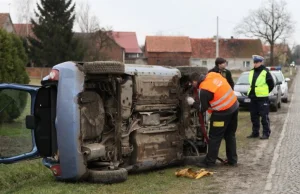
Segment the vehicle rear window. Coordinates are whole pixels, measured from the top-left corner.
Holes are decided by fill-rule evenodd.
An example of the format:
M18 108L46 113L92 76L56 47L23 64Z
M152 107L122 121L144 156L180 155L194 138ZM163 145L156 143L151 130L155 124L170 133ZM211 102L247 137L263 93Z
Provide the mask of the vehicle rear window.
M246 74L241 74L241 75L238 79L236 83L238 85L249 85L249 79L248 81L249 74L248 73Z
M282 74L279 72L273 72L274 76L275 75L279 82L283 82L284 79Z

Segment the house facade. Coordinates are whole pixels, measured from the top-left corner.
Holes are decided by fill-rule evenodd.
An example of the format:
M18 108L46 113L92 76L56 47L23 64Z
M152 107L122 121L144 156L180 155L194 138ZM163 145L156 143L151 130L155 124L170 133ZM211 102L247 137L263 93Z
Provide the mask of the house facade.
M145 46L145 56L148 64L151 65L175 66L188 66L190 62L190 59L192 54L192 50L190 41L189 37L185 36L148 36L146 37Z
M14 25L13 24L9 13L0 13L0 29L4 29L6 31L10 33L15 33Z
M228 62L228 69L242 70L243 71L248 70L252 68L252 55L256 54L261 56L263 53L262 42L258 39L236 39L232 38L230 39L219 39L219 56L225 58ZM216 41L213 39L199 39L191 38L192 54L190 61L190 66L200 66L207 67L209 70L215 66L216 50Z
M135 32L128 32L112 31L111 35L116 44L117 44L122 48L124 49L124 62L129 63L135 63L137 60L142 58L143 57L143 53L140 47L139 46L136 34Z

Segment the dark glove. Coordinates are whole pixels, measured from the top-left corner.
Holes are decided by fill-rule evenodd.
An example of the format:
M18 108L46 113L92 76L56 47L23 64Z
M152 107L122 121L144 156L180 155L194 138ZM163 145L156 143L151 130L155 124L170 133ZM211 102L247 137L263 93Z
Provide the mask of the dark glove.
M197 110L201 109L200 108L200 102L199 101L195 101L192 106L194 108Z

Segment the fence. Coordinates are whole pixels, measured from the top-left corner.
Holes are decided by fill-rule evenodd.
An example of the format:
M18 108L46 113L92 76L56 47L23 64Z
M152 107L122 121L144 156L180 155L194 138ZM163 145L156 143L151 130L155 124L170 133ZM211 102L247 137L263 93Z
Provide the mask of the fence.
M46 76L49 75L49 74L51 70L51 68L44 68L32 67L28 67L27 66L26 71L28 74L30 78L39 79L41 79Z

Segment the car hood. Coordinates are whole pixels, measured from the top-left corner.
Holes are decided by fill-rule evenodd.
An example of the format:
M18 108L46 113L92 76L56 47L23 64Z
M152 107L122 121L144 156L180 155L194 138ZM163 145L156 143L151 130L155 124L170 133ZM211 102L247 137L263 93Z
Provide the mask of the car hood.
M244 93L249 91L248 90L250 86L251 85L235 85L234 87L234 91L240 92Z

